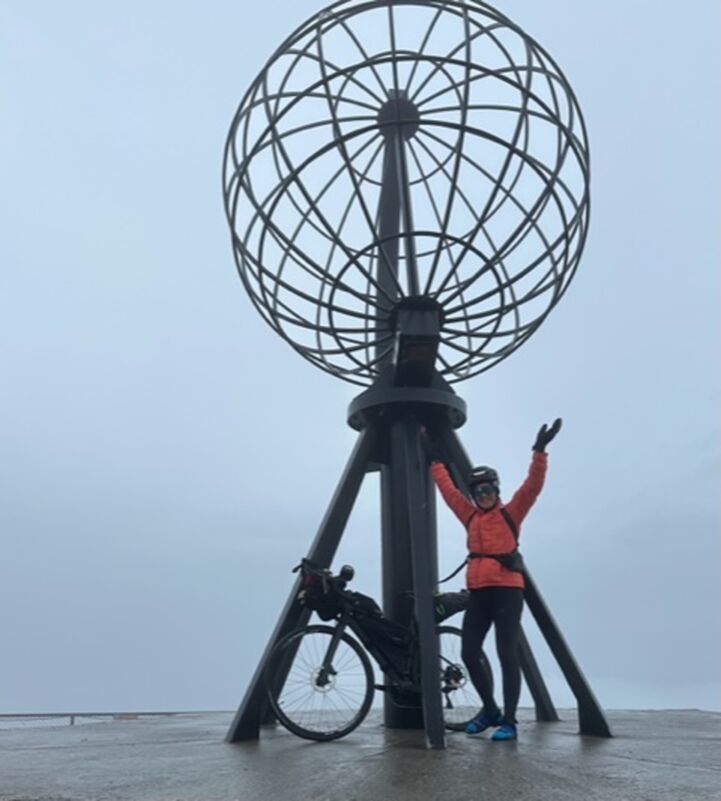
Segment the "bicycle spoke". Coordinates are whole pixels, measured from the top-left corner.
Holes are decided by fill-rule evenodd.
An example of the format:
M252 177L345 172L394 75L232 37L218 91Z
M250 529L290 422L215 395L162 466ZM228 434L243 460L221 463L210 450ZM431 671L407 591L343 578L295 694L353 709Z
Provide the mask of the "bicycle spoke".
M271 702L280 721L296 734L313 739L333 739L350 731L363 719L371 703L373 690L372 669L360 646L345 633L338 640L332 663L326 666L327 674L323 674L323 668L333 636L332 627L311 627L298 634L291 635L279 644L279 649L273 660L279 667L288 662L285 654L295 654L283 687L271 696Z
M441 656L440 665L441 688L444 692L443 705L444 721L449 728L462 729L479 712L481 701L471 681L461 657L461 631L452 627L440 627L439 632L440 637L439 642Z

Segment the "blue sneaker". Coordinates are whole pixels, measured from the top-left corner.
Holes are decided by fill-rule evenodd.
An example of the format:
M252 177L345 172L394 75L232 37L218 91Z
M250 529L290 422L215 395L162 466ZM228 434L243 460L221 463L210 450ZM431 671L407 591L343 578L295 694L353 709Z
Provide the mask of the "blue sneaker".
M485 715L484 713L480 713L466 726L465 733L470 736L475 736L480 734L487 730L489 727L501 725L503 721L502 714L498 713L494 716Z
M491 738L492 740L497 741L513 740L517 739L517 728L515 724L506 722L504 721L494 733Z

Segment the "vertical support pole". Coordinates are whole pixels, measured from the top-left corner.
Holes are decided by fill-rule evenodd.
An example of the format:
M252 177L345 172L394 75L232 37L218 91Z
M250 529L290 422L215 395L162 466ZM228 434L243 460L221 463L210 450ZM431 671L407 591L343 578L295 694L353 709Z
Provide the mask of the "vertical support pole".
M334 556L351 512L367 469L376 435L374 426L370 426L361 432L308 554L308 558L322 567L329 567ZM311 613L298 604L296 599L300 586L300 577L295 582L245 695L226 735L226 741L231 743L246 740L258 739L260 725L266 720L268 707L264 677L266 665L271 652L279 640L287 633L307 623Z
M407 509L396 500L404 493L404 476L398 456L402 446L398 425L390 420L379 433L387 442L388 462L381 467L381 520L383 609L388 619L403 625L409 625L411 610L408 593L413 589ZM395 301L398 297L398 266L401 195L396 159L397 136L390 127L384 134L385 142L383 157L382 182L378 210L378 227L377 278L379 287L378 298L378 329L387 327L390 314L389 298ZM420 707L398 706L391 695L385 694L384 699L384 723L389 728L422 728L422 713ZM381 365L390 363L393 351L389 350L384 354L384 346L379 344L376 348L376 358L382 358Z
M391 312L400 295L399 268L400 234L403 223L406 229L407 290L411 294L418 293L418 284L414 245L408 176L404 147L404 131L411 131L402 121L409 112L404 94L390 92L388 100L379 113L380 131L385 140L380 194L377 221L378 234L377 265L377 324L380 331L388 327ZM384 612L388 618L403 625L409 625L411 617L411 605L408 595L414 585L411 557L411 529L405 495L408 475L404 458L403 426L401 422L389 420L380 434L388 440L387 461L381 468L382 572ZM384 725L393 728L422 728L423 720L420 698L417 706L397 706L389 694L384 699ZM375 355L380 368L391 363L394 354L386 344L377 344Z
M415 607L419 644L423 718L428 748L445 749L445 732L440 685L440 662L438 638L434 612L433 595L437 580L437 552L435 539L433 535L435 527L431 522L428 500L428 470L425 457L420 448L420 427L418 421L407 417L403 422L403 460L406 477L406 501L410 531Z
M379 330L386 327L391 308L387 304L396 302L401 294L399 283L399 247L401 228L405 231L404 235L406 295L417 296L420 291L415 246L415 238L408 166L404 140L413 137L418 127L419 111L402 90L390 90L388 99L379 112L378 119L381 133L385 140L377 225L378 229L378 286L377 303L379 310L377 318ZM376 358L383 357L381 364L387 364L392 357L389 351L383 355L383 345L376 348Z
M391 303L398 299L398 266L401 194L398 171L396 165L396 137L390 134L385 143L383 158L382 183L378 209L378 233L379 245L377 255L377 278L379 289L377 299L378 308L377 325L380 330L387 328L391 310ZM392 349L383 354L388 345L377 344L375 355L377 359L383 357L379 366L390 362L392 358Z
M402 421L391 421L382 431L387 440L387 463L381 467L382 576L383 602L384 614L391 620L404 626L410 626L413 608L410 597L414 587L411 553L411 524L409 518L409 509L406 499L407 472L404 463L404 431ZM391 694L384 694L384 722L387 728L418 729L423 727L422 702L419 696L417 705L412 706L405 700L403 707L396 704Z

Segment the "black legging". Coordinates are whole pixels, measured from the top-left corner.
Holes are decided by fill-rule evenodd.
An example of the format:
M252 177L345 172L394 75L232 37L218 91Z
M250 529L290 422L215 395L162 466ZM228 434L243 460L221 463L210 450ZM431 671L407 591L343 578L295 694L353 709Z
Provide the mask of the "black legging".
M523 589L514 587L488 587L471 590L469 604L463 620L462 637L462 659L467 668L472 682L483 702L483 713L495 717L500 711L494 699L492 674L482 650L482 645L491 625L495 625L497 650L502 672L504 704L504 717L509 722L516 723L515 715L520 694L521 676L518 648L521 615L523 606Z

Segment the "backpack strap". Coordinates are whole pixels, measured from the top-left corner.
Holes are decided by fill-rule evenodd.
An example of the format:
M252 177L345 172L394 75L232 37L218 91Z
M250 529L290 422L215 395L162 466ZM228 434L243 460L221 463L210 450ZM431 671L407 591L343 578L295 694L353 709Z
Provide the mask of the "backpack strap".
M500 511L512 533L517 544L518 543L519 535L518 529L510 514L504 506L500 507Z
M467 564L470 557L467 557L453 572L443 579L440 580L436 583L439 585L448 581L457 575Z

